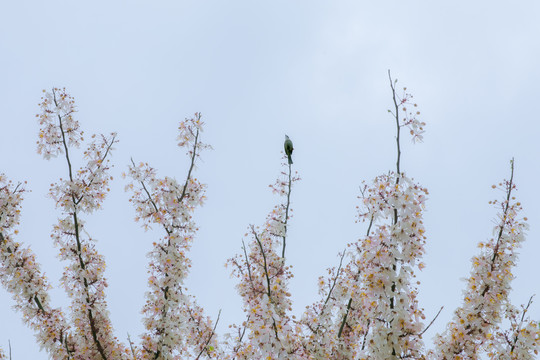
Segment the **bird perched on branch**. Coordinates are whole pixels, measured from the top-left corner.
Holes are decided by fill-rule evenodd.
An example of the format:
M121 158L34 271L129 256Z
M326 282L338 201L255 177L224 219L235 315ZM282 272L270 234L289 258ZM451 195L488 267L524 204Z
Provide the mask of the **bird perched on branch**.
M293 164L292 158L291 157L293 150L294 150L292 141L291 141L287 135L285 135L285 139L284 146L285 152L288 157L288 163L289 165Z

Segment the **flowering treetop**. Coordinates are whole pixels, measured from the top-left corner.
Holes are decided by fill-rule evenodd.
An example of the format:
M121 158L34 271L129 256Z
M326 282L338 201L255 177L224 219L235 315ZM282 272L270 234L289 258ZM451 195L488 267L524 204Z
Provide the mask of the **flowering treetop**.
M536 323L526 316L533 299L519 308L510 303L509 296L518 249L524 240L527 227L526 219L520 215L521 205L515 198L514 165L512 160L510 178L493 187L502 191L503 198L492 202L499 209L492 239L479 243L480 253L472 258L472 267L460 305L443 333L436 336L434 349L426 349L422 336L438 317L426 324L424 312L418 302L418 283L414 276L425 267L422 259L427 239L423 220L428 190L401 171L401 129L407 128L413 142L422 141L425 124L405 88L401 96L396 93L396 81L390 79L394 109L389 111L396 122L397 169L378 176L361 187L358 220L367 224L366 233L339 254L339 264L318 280L320 299L309 305L299 317L293 316L290 283L293 268L285 262L293 185L300 179L290 163L283 163L284 169L271 189L280 197L279 203L271 210L262 226L251 225L242 244L242 253L228 260L227 264L238 281L237 288L242 299L245 319L220 341L215 331L220 316L213 322L184 285L191 265L188 253L199 229L193 220L193 212L204 203L206 186L192 175L201 152L210 146L201 142L203 125L201 113L179 123L178 145L186 150L189 164L185 177L180 181L168 176L158 177L156 170L146 163L131 163L125 175L131 179L125 189L130 192L136 220L146 229L155 228L162 234L149 253L148 290L142 311L145 330L138 343L125 344L115 337L106 300L105 260L97 249L97 242L85 229L85 217L101 208L111 181L109 160L117 134L92 136L83 153L84 164L76 171L71 153L86 143L76 116L75 100L63 89L55 88L45 93L40 104L38 151L46 160L63 155L67 166L67 177L51 185L49 194L62 214L53 228L51 237L65 266L61 282L72 304L67 310L52 307L48 293L50 285L32 251L15 241L25 186L13 183L0 173L0 280L12 297L26 324L35 331L38 344L54 359L269 359L375 359L479 359L482 353L492 359L533 359L540 349L540 332ZM0 350L0 360L6 354Z

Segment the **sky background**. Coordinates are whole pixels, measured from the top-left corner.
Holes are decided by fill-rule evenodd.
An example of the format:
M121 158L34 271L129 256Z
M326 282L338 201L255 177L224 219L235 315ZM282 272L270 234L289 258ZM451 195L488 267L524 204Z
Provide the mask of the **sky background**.
M184 179L190 162L176 143L178 121L200 111L207 126L202 139L215 149L204 153L194 176L208 184L207 203L194 214L200 229L190 254L193 264L186 286L213 319L222 310L218 333L225 333L229 324L242 322L241 300L224 262L240 251L241 241L250 223L259 226L279 199L267 187L279 176L284 134L294 141L294 167L302 178L291 193L294 216L290 223L286 257L295 275L290 284L294 314L300 315L306 305L318 300L316 279L339 261L336 254L365 233L367 225L355 223L360 183L395 168L395 125L387 111L392 105L387 69L412 93L427 124L424 143L413 145L406 136L403 140L402 170L430 190L424 224L427 230L426 268L417 276L421 282L419 300L429 322L442 305L444 310L424 338L429 348L433 334L443 331L455 308L461 304L463 281L470 271L470 258L478 253L477 243L491 238L496 212L487 202L504 195L490 186L509 176L509 159L515 157L515 183L531 227L516 268L511 299L517 305L527 302L531 295L540 293L538 265L540 222L538 85L540 81L540 3L533 1L399 1L104 1L82 2L54 1L7 1L0 3L0 171L15 181L28 181L18 240L32 248L52 284L58 285L63 269L49 235L60 213L46 196L50 183L68 175L64 159L43 160L36 152L38 102L43 88L66 87L80 108L77 117L86 134L118 132L111 191L102 211L86 218L87 225L107 263L108 301L117 337L125 341L128 331L134 339L143 331L140 312L146 288L146 254L162 233L158 230L145 232L133 219L135 214L123 189L127 182L120 176L131 160L149 162L160 174ZM7 350L10 339L14 359L47 359L12 307L11 296L0 287L0 346ZM61 288L50 291L55 306L68 304ZM530 308L531 317L540 321L540 298Z

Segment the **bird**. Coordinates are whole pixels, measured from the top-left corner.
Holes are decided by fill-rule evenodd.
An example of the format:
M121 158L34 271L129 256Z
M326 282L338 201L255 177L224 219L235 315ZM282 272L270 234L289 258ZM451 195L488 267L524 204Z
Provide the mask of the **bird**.
M291 157L293 150L294 150L292 141L291 141L287 135L285 135L284 147L286 155L288 156L288 163L289 165L293 164L292 158Z

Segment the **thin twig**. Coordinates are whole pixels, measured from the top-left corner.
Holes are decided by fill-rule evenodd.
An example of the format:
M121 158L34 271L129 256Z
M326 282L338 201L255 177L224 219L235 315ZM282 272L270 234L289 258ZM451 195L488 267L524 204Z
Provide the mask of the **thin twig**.
M501 222L497 240L492 259L491 269L493 272L493 265L498 253L497 249L498 250L503 232L504 227L506 224L507 215L513 186L514 164L514 159L512 158L510 162L511 166L511 176L508 185L507 195L503 215L502 221Z
M195 139L193 148L192 153L191 162L187 177L180 198L178 199L179 203L181 203L186 194L187 189L189 182L191 178L191 173L194 167L196 155L196 151L199 144L198 140L199 134L199 129L197 128L195 136ZM200 120L202 114L198 113L197 116L197 120Z
M507 218L512 189L513 189L514 162L513 157L510 162L511 166L511 176L508 184L506 200L504 207L503 214L499 227L499 231L494 249L493 250L493 254L490 266L492 272L495 266L495 262L499 253L500 242L503 234L504 226L505 228ZM483 297L490 290L490 286L491 285L487 284L481 294Z
M435 317L434 317L430 323L419 335L420 336L421 336L427 331L437 318L441 312L443 310L444 306L441 306L440 310L438 312Z
M130 347L133 357L134 360L136 360L136 355L134 350L132 341L131 341L129 333L127 333L128 340Z
M203 352L206 350L207 353L210 357L210 354L208 354L208 345L210 342L215 333L215 331L219 322L221 312L221 308L218 313L217 319L216 321L213 329L203 348L200 352L196 358L196 360L199 359Z
M343 251L340 258L340 262L335 276L331 287L324 303L319 313L319 314L323 314L324 311L327 304L328 303L336 284L341 270L343 259L347 251ZM308 328L314 333L319 330L320 325L319 327L318 325L316 329L313 329L308 323ZM339 337L341 333L341 331L338 336ZM342 324L341 329L343 326Z
M366 332L365 330L364 335L362 343L362 348L360 349L364 350L365 348L367 337L371 323L370 319L367 320Z
M330 298L339 276L342 265L343 259L346 253L346 252L344 249L340 258L340 262L335 276L333 280L333 283L330 289L327 297L324 303L325 306L328 302ZM322 309L321 312L322 314Z
M245 246L244 240L242 238L242 247L246 261L246 265L248 270L248 274L252 290L256 290L255 289L253 282L251 271L251 267L249 261L249 260Z
M265 275L267 282L267 294L270 302L272 302L270 279L268 271L268 267L266 257L262 243L258 237L258 236L253 225L251 226L252 232L260 248L264 263L264 269ZM276 323L275 324L275 319L272 317L274 333L277 340L280 341L278 334Z
M284 233L282 237L283 239L282 258L286 257L285 256L286 240L287 230L288 216L290 204L291 184L292 181L291 176L291 165L289 162L288 169L289 167L289 172L288 176L289 178L288 185L287 200L285 217L284 224Z
M344 314L337 337L340 338L342 334L349 313L352 305L352 300L353 300L352 296L351 296L348 302L345 314ZM374 219L372 214L368 228L366 232L366 237L369 236L370 231L373 224ZM359 269L356 275L355 280L357 280L360 275L360 271Z
M152 198L152 197L144 182L145 181L139 180L140 183L147 196L148 200L152 205L154 209L154 214L159 213L159 209L156 204ZM162 224L162 225L169 236L170 236L172 231L168 229L166 225L164 224ZM131 160L131 161L134 167L136 167L136 166L132 157Z
M270 302L271 300L271 291L270 278L269 276L267 263L266 256L264 249L260 240L257 234L253 225L251 225L251 229L254 236L259 246L261 253L263 257L264 266L264 270L267 283L267 294L269 298Z
M244 322L244 326L242 331L240 335L240 329L238 329L239 339L238 337L237 345L233 348L233 352L234 354L232 360L235 360L236 358L237 353L242 344L241 345L244 336L246 332L247 325L245 325L249 322L250 318L251 315L248 315L246 321Z
M400 159L401 155L400 144L400 136L399 113L399 106L397 101L395 89L394 84L394 82L391 77L390 70L388 70L388 74L391 88L392 90L392 94L395 110L395 114L393 113L394 116L396 120L396 125L397 133L396 137L397 151L396 170L397 169L398 178L399 180L400 168Z
M515 332L514 340L510 351L511 355L513 353L517 343L518 339L518 337L521 331L521 327L523 324L525 317L525 315L528 310L528 309L532 303L532 298L533 300L534 295L532 295L529 300L527 305L523 310L522 316L518 328Z
M105 153L98 163L98 165L96 171L104 164L106 158L111 149L113 144L114 144L116 137L117 136L113 136L110 143L107 146ZM91 186L93 182L96 178L92 176L88 184L86 184L87 187ZM84 193L82 193L78 200L76 202L77 206L83 198L84 197ZM92 175L96 174L92 173Z

